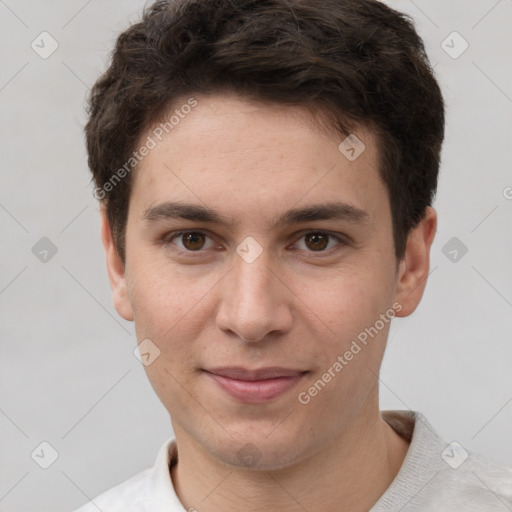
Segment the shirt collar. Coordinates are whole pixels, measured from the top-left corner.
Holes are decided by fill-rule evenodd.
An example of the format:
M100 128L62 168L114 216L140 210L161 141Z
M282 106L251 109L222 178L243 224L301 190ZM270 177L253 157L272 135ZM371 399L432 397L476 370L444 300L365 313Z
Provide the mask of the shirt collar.
M158 453L150 480L150 493L149 497L150 505L147 509L156 512L164 511L171 512L187 512L177 497L172 481L170 472L171 464L174 465L177 461L177 448L175 438L169 438L162 446Z

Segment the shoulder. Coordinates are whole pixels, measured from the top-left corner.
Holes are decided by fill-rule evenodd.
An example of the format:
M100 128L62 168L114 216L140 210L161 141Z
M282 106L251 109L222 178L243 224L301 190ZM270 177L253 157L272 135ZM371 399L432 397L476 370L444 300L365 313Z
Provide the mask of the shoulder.
M145 511L148 502L149 494L150 477L152 472L152 468L148 468L133 476L121 483L102 493L73 512L97 512L100 510L107 512L140 512Z
M396 478L372 510L372 512L381 512L391 510L402 510L402 512L440 512L456 510L467 512L499 512L512 509L512 469L494 463L477 453L471 452L457 442L446 443L438 434L422 414L416 411L383 411L383 417L395 431L410 442L409 450Z
M480 506L489 508L480 508L480 510L499 511L499 510L512 509L512 468L507 467L496 464L476 453L467 453L467 459L458 468L446 468L443 472L443 477L446 481L447 486L451 484L456 488L460 489L460 497L466 499L469 506L471 501L476 501ZM471 506L475 507L477 503L471 503ZM449 450L450 445L446 448Z
M431 478L424 491L425 503L436 505L438 510L453 510L457 509L469 512L498 512L502 510L512 510L512 468L498 465L482 455L467 448L455 441L448 443L443 440L433 431L427 432L432 428L422 415L416 413L416 424L422 432L421 437L431 441L425 444L431 449L430 457L426 457L428 467Z

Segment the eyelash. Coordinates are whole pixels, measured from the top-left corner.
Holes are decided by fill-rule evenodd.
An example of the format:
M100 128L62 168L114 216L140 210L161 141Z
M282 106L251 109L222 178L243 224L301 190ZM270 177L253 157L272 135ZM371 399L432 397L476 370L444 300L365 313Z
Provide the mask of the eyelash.
M338 243L335 247L318 251L306 251L315 257L321 257L330 256L332 252L340 249L344 246L348 245L348 241L343 237L339 235L335 235L329 232L320 230L309 230L301 233L297 240L298 241L307 235L312 234L319 234L328 236L331 239L335 239ZM161 240L163 245L167 247L171 247L173 240L187 234L201 234L211 239L212 237L210 236L204 231L196 229L192 229L188 230L184 230L171 232L163 236ZM201 249L194 251L179 248L178 247L171 249L184 254L188 256L195 257L200 255L206 251Z

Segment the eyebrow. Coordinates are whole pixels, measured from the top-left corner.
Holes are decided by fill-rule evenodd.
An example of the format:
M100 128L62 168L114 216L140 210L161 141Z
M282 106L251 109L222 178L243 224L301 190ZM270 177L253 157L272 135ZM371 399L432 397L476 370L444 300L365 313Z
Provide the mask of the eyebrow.
M306 222L322 220L340 220L352 223L361 223L369 220L370 216L367 211L343 202L330 202L328 203L315 204L289 210L275 217L270 224L270 229ZM172 219L183 219L198 222L211 223L231 227L237 223L223 216L211 208L202 205L179 202L165 202L149 208L145 211L142 218L149 222Z

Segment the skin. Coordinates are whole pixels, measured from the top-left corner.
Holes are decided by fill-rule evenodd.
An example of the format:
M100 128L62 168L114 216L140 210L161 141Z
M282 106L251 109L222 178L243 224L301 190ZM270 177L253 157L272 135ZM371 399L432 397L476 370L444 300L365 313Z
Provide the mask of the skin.
M126 235L126 262L117 253L106 217L102 212L102 234L115 306L122 318L135 321L138 342L148 338L160 349L160 356L145 369L152 386L170 414L180 459L171 476L183 506L201 511L367 511L385 491L398 472L409 446L379 415L378 376L390 325L386 325L306 406L298 402L298 393L308 390L367 327L374 326L380 315L397 303L402 307L396 316L409 316L421 300L429 270L429 255L436 228L436 211L428 207L422 221L410 234L404 259L396 262L388 193L377 171L377 142L371 131L361 127L355 132L367 149L352 163L337 150L343 136L319 128L318 123L302 108L253 103L234 95L195 96L199 104L146 156L133 176ZM201 369L233 365L255 368L275 366L309 371L296 386L264 404L247 404L230 397ZM364 221L317 220L270 228L270 221L288 209L340 200L368 213ZM181 201L210 207L233 221L233 226L164 217L148 222L145 211L167 201ZM235 250L248 235L259 243L262 253L249 264ZM346 243L327 237L327 247L306 237L320 230L344 237ZM202 230L195 244L171 234L181 229ZM249 442L258 455L251 461L238 456Z

